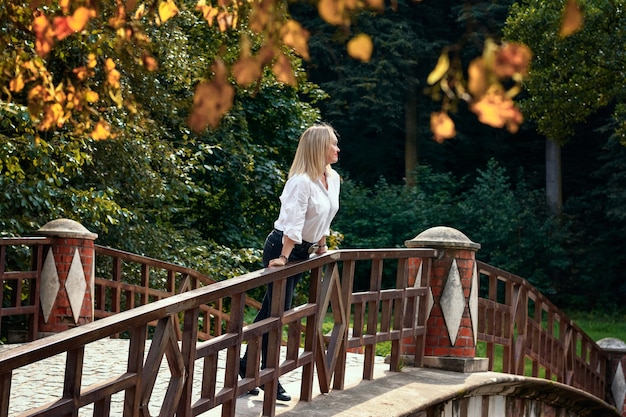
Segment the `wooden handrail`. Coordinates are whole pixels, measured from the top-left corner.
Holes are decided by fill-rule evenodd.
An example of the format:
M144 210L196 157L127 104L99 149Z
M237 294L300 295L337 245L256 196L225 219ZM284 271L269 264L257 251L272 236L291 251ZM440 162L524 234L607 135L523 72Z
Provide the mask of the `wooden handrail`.
M601 348L578 326L525 279L481 262L478 262L482 292L486 292L479 297L479 320L478 339L487 344L487 354L490 364L490 370L496 369L506 373L538 377L554 380L586 391L600 398L604 398L606 387L606 372L607 356ZM497 364L495 351L498 346L502 353L502 360Z
M430 260L437 252L431 249L360 249L335 251L281 268L263 269L223 281L214 281L194 270L154 259L96 245L96 255L111 265L110 275L96 277L96 321L4 352L0 356L0 417L8 416L12 371L29 364L67 351L65 397L28 415L43 415L47 412L93 403L101 415L107 415L106 405L115 392L125 392L125 401L132 409L144 405L160 360L166 356L173 377L167 406L176 408L178 416L192 416L218 406L223 406L223 415L234 415L235 398L248 389L263 384L271 391L278 377L296 368L302 368L301 399L311 399L314 368L316 364L321 391L343 387L347 349L364 348L363 379L372 379L375 345L386 340L392 344L390 370L399 370L400 342L408 337L415 338L417 367L421 365L425 332ZM606 375L607 357L600 347L560 310L523 278L478 261L481 292L479 298L478 340L485 343L491 370L555 380L583 390L603 399L607 388ZM11 287L13 304L0 308L0 318L15 314L28 314L35 329L39 312L38 296L17 297L21 290L37 288L44 248L52 242L47 238L0 238L0 290ZM127 333L131 343L125 375L112 375L106 382L79 390L82 358L86 344ZM279 297L288 276L303 272L311 273L311 287L308 302L285 312L276 307L271 318L255 324L243 323L246 305L258 308L260 303L246 296L247 292L271 283L275 286L274 297ZM249 367L258 369L261 335L269 332L276 356L268 358L268 368L240 382L237 375L241 345L246 343L255 360ZM214 374L203 376L202 399L191 405L190 385L195 361L200 358L213 365ZM8 270L7 249L12 246L30 248L31 270ZM426 280L409 289L406 283L408 258L424 258ZM384 266L394 265L396 273L394 288L382 288ZM336 322L330 336L321 334L321 324L329 307ZM217 357L227 357L222 384L217 383ZM151 273L161 274L167 284L160 288L151 287ZM264 415L274 415L275 399L269 395L264 403ZM154 329L149 353L144 351L149 326ZM282 344L289 353L281 363L277 355ZM282 334L282 327L288 328L286 341ZM362 275L364 262L370 271Z
M161 361L166 358L171 376L170 383L162 408L163 415L192 416L221 405L223 416L235 416L236 397L255 386L265 385L264 415L274 416L276 398L270 395L280 376L297 368L302 368L301 399L306 400L312 398L314 368L317 363L321 392L328 392L330 379L334 381L334 388L342 388L348 345L358 339L366 351L363 379L372 379L375 343L390 341L392 345L391 370L398 371L401 338L412 336L423 339L426 317L422 314L418 320L411 320L404 316L416 314L408 305L426 305L426 292L407 287L407 266L409 258L424 258L426 262L437 253L431 249L379 249L337 251L279 268L265 269L197 288L124 311L84 325L9 350L0 354L0 417L8 416L13 370L67 351L63 394L58 400L30 411L28 415L48 415L52 413L73 413L76 408L93 403L96 415L109 415L107 409L111 396L118 392L125 392L125 407L133 413L148 403ZM95 341L114 336L123 332L129 335L130 347L127 361L127 373L109 376L104 382L81 389L82 362L86 346ZM251 325L244 324L245 292L273 283L273 310L270 318ZM228 299L229 317L221 334L213 333L200 343L198 320L203 306L214 304ZM308 302L285 312L281 307L286 278L300 272L311 272L311 287ZM250 378L239 380L238 369L242 343L249 345L249 367L259 369L259 349L263 333L268 333L270 346L267 367ZM370 263L368 301L356 301L360 307L352 303L352 284L359 279L356 266L364 261ZM192 403L191 390L194 377L194 363L200 358L215 372L202 372L202 398ZM378 314L360 313L358 323L368 323L367 328L352 328L352 341L345 344L352 310L377 312L380 306L391 313L382 315L379 322ZM381 290L383 279L383 263L394 266L397 271L395 290ZM330 341L322 335L321 326L329 309L334 312L336 329ZM149 351L144 352L147 330L153 324L154 330ZM216 368L218 357L225 357L226 366L224 370ZM286 356L282 361L278 356L284 343ZM282 339L283 327L288 328L286 343ZM212 324L211 329L222 328L221 324ZM361 337L354 336L365 330Z

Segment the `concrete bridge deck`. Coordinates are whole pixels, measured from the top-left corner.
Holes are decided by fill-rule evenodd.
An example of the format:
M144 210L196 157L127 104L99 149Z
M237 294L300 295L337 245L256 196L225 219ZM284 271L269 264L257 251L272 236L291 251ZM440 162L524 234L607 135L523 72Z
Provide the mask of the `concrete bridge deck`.
M347 362L346 390L333 390L328 394L320 394L316 380L314 386L314 399L310 402L298 402L300 371L296 370L281 377L281 382L292 397L291 402L277 402L276 414L284 417L293 416L305 417L309 416L374 417L417 416L416 411L430 405L444 402L451 398L468 395L475 391L493 395L511 393L528 382L529 378L491 372L481 372L468 374L423 368L406 367L400 372L390 372L382 357L376 357L374 380L362 381L363 359L360 354L349 354ZM18 370L14 373L11 395L9 416L14 416L24 411L56 400L62 391L65 360L65 355L59 355ZM86 346L83 386L95 383L124 372L128 350L128 340L116 339L105 339ZM237 416L256 417L262 414L263 391L258 396L244 395L237 400ZM159 406L167 387L169 371L164 359L153 393L150 409L151 415L158 415ZM575 407L592 413L574 414L596 416L619 414L604 414L594 399L574 389L574 396L567 400L580 403ZM112 399L111 416L122 416L123 394L117 394ZM544 383L547 388L542 395L549 401L549 388L552 382L530 378L540 385ZM222 415L219 407L201 415L214 417ZM92 416L92 406L81 410L80 416ZM202 360L196 362L196 375L201 375ZM0 345L0 354L6 350L17 345ZM194 388L194 402L199 396ZM198 387L200 383L199 379L193 386Z

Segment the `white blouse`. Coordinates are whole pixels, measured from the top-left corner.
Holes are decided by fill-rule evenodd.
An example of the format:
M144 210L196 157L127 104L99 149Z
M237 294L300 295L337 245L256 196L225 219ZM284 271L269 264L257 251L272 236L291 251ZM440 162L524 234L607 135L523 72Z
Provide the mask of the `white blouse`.
M330 232L330 225L339 208L340 177L336 171L330 169L330 173L327 177L328 191L320 178L313 182L307 174L297 174L287 180L280 199L281 205L279 217L273 226L298 244L304 242L316 243L324 236L328 236Z

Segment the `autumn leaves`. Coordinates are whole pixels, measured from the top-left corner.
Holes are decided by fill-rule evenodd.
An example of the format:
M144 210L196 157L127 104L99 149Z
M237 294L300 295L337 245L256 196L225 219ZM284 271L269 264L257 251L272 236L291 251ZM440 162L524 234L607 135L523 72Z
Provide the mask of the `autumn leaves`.
M289 47L298 55L305 60L309 59L308 45L309 33L300 23L292 19L284 19L284 12L280 3L273 0L262 0L250 3L251 9L249 28L261 37L263 43L256 53L252 53L251 40L244 35L240 44L241 50L240 57L232 66L230 72L239 86L246 87L260 81L265 67L270 67L276 78L286 84L295 86L297 81L291 62L282 47L283 44ZM232 107L234 96L234 88L228 81L228 69L221 59L217 58L213 66L213 78L198 85L195 92L193 109L187 123L195 132L203 132L208 126L216 128L222 117ZM383 4L377 0L371 0L367 5L355 0L321 0L318 5L319 15L329 23L337 25L350 25L350 12L366 6L382 8ZM365 62L369 60L373 49L371 38L364 34L357 34L347 45L348 55ZM234 26L237 19L222 15L212 6L206 4L204 0L200 0L197 9L202 11L204 17L210 25L220 21L219 29L223 31ZM232 5L226 0L222 0L221 8Z
M150 41L144 30L146 25L160 26L179 15L185 4L182 0L156 0L145 2L134 0L115 0L115 6L106 13L95 0L31 0L30 5L9 1L6 7L7 12L17 25L31 31L34 38L32 51L19 45L12 54L16 59L1 64L2 99L10 102L14 96L26 97L29 110L40 131L64 127L70 120L77 134L88 134L94 139L107 139L112 133L100 111L112 103L118 108L134 109L132 96L123 92L124 76L116 56L98 56L92 51L85 52L80 65L64 74L53 74L46 60L61 40L83 35L82 42L89 37L104 36L102 28L108 28L107 36L115 38L101 41L120 45L125 43L141 49L135 64L149 71L157 71L160 65L150 52ZM278 80L289 85L296 85L297 80L286 45L303 59L308 60L309 32L298 22L289 18L285 3L277 0L254 0L243 2L232 0L197 0L192 11L209 26L223 32L238 29L243 25L252 32L240 30L239 57L233 62L226 62L219 56L213 61L210 78L197 83L188 124L194 131L201 132L210 127L217 127L225 113L232 107L235 94L235 84L245 88L259 82L268 67ZM512 43L498 44L488 39L481 57L474 59L466 70L445 49L427 82L442 100L442 110L432 115L431 126L435 139L441 141L456 136L455 125L448 114L456 102L464 100L482 123L516 132L523 118L512 98L521 90L521 82L528 73L532 53L526 46ZM353 15L361 9L384 10L383 0L319 0L317 4L319 14L328 24L349 27ZM348 55L366 63L373 54L373 42L368 34L356 33L346 44ZM561 34L568 37L582 26L582 16L576 0L568 0L564 12Z
M505 128L512 133L517 132L523 120L522 113L512 99L521 91L523 80L528 76L533 52L525 45L514 43L497 44L491 39L486 39L482 56L471 61L467 70L467 81L458 59L452 61L447 50L443 51L436 66L428 76L427 83L431 86L431 94L434 98L441 97L442 103L442 111L431 113L430 124L434 139L439 143L456 136L455 125L448 112L460 101L467 102L471 111L476 114L481 123L497 128ZM560 31L562 37L570 36L582 28L583 16L576 0L567 0L563 13Z

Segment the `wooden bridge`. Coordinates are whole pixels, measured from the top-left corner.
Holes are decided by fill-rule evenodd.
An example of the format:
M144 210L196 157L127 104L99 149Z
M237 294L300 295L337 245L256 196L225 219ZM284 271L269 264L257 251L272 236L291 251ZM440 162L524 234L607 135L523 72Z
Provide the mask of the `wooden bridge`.
M313 403L314 392L329 393L328 402L345 392L349 352L362 352L362 381L375 381L377 343L389 343L392 349L386 365L391 373L446 372L474 382L428 401L417 401L421 391L430 389L427 377L415 382L409 416L500 416L501 410L527 410L515 415L624 416L624 354L620 349L605 351L561 311L522 278L475 260L474 255L479 246L452 228L433 228L406 242L407 248L340 250L279 268L263 269L228 280L212 279L194 270L93 244L96 236L78 225L64 220L52 222L40 230L42 237L0 239L0 278L3 303L0 312L1 327L18 316L27 322L26 344L0 352L0 417L14 415L11 399L12 382L21 369L60 354L67 355L57 399L21 412L20 416L77 416L88 407L92 416L112 416L112 396L123 395L123 416L150 416L155 383L166 371L167 388L157 407L159 416L193 416L217 412L223 416L238 416L237 399L251 389L264 384L265 390L260 415L275 416L277 379L297 370L300 403ZM90 345L112 337L128 338L127 356L101 359L123 364L121 372L114 367L94 383L86 383L85 354ZM307 303L282 311L286 278L304 271L311 280ZM274 286L271 317L258 323L246 324L246 313L259 307L246 293L270 283ZM238 363L245 343L251 359L245 379L238 378ZM270 336L267 368L258 370L262 335ZM476 358L476 347L485 345L485 358ZM331 331L322 330L327 317L333 318ZM495 370L504 379L492 378ZM480 380L490 374L491 383Z

